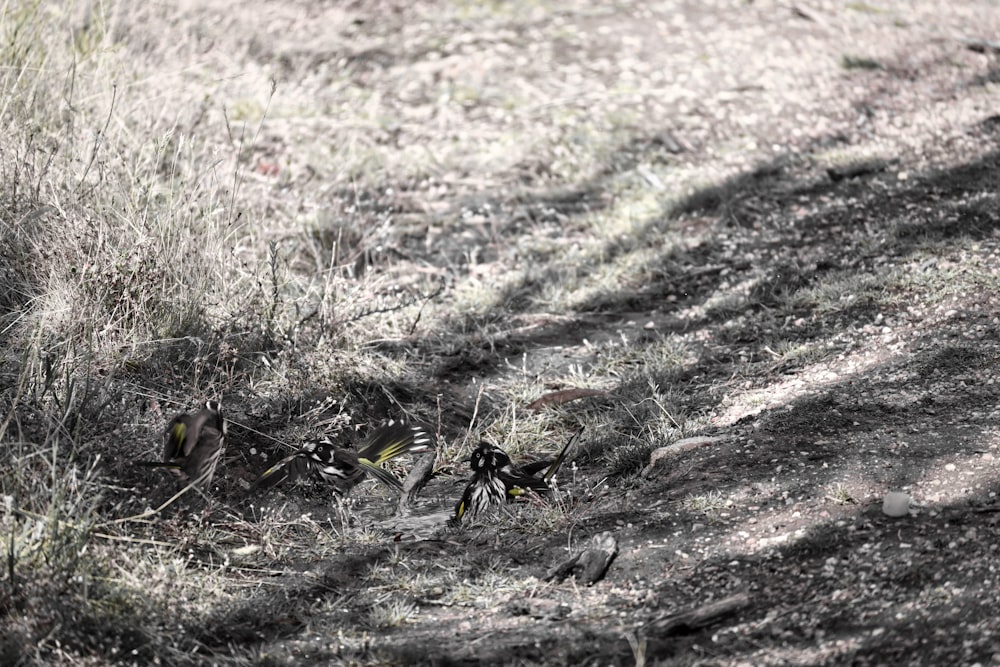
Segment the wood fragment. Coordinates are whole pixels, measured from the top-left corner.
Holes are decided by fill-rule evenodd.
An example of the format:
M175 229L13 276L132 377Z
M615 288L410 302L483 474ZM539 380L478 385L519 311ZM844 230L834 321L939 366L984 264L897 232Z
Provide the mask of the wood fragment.
M598 581L604 577L611 562L618 553L618 545L617 540L611 532L604 532L592 537L589 548L559 563L548 572L545 577L546 581L560 581L572 575L580 582L590 585Z
M514 616L529 616L534 619L545 620L557 620L567 617L571 612L573 607L563 602L542 598L518 598L509 603L508 612Z
M671 153L677 154L685 152L687 150L684 144L670 131L665 131L654 136L651 143L662 147Z
M649 185L655 190L660 192L664 191L668 188L661 179L650 169L644 165L638 165L636 168L637 173L644 178Z
M659 638L691 633L716 622L750 605L750 599L748 593L742 592L723 599L679 612L654 621L647 626Z
M398 517L409 513L420 492L433 475L433 469L437 454L435 449L419 457L404 481L396 513Z
M609 395L606 391L583 388L572 388L548 393L528 405L525 409L537 411L550 406L563 404L583 398L600 396L601 397Z
M795 5L791 7L791 9L793 14L799 18L814 22L820 22L816 17L814 13L799 5Z
M843 165L834 166L827 169L827 173L832 182L838 182L847 179L857 178L884 171L890 166L891 161L883 159L874 159L870 160L864 160Z
M957 39L964 44L970 50L980 53L992 52L996 53L1000 53L1000 42L989 40L974 38L968 38L962 37Z

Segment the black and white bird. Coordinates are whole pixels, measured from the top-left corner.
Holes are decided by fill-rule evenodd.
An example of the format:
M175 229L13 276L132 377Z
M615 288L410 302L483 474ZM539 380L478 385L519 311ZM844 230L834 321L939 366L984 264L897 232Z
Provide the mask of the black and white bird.
M434 438L423 427L394 423L371 431L357 449L336 443L328 437L304 443L299 450L281 460L264 472L251 486L248 493L267 490L287 480L293 480L306 473L312 473L331 485L335 494L341 498L345 497L366 474L370 474L388 487L397 491L402 491L402 484L392 473L382 467L383 463L402 455L426 452L434 448Z
M511 459L502 449L481 441L470 455L469 461L473 474L473 478L466 487L461 498L456 506L452 522L458 523L467 515L473 518L501 505L508 501L508 489L500 471L511 466Z
M554 459L541 459L519 466L514 466L510 457L503 449L485 442L480 442L470 455L469 462L474 474L456 507L451 522L456 525L466 516L474 517L509 502L513 502L534 493L541 496L549 495L555 482L556 475L566 458L567 453L582 431L579 431L566 443Z

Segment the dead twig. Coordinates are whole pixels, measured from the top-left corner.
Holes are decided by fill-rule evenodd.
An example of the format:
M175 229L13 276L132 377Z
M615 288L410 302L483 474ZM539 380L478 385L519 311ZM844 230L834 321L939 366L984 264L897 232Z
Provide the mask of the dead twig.
M965 45L968 49L978 53L985 53L987 52L1000 53L1000 42L996 41L975 38L959 37L958 40Z
M443 280L434 291L427 293L419 293L409 298L402 299L397 303L385 306L374 306L362 308L343 321L344 324L352 323L373 315L395 312L406 308L416 304L422 302L421 309L416 319L411 327L411 335L419 320L426 303L443 293L445 285Z

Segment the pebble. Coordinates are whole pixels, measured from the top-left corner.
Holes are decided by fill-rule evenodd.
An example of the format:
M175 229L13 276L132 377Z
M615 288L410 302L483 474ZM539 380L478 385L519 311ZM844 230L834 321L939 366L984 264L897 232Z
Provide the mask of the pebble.
M882 510L885 515L892 517L902 517L907 515L909 511L910 498L908 494L900 492L889 492L884 497Z

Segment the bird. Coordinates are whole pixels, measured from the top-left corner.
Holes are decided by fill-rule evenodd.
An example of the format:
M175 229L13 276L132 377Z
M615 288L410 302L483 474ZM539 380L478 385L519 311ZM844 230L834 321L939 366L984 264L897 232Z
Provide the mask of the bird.
M227 430L227 424L219 401L208 400L202 409L193 415L183 413L176 416L169 422L164 434L163 461L139 463L146 466L166 468L189 486L202 490L208 489L224 449Z
M461 498L456 506L451 522L457 524L468 514L472 518L502 504L508 499L508 490L504 480L501 476L501 469L510 467L511 459L502 449L481 441L470 455L469 462L474 476L466 487Z
M562 465L571 446L582 433L582 429L569 439L554 459L541 459L519 466L514 466L510 457L503 449L485 442L480 442L469 457L470 466L473 471L473 478L466 487L450 521L453 525L460 523L466 515L474 517L507 502L513 502L531 494L546 495L552 490L557 472Z
M371 431L356 450L351 447L337 444L328 437L305 442L296 452L284 458L268 469L251 485L248 495L258 491L266 491L289 479L293 480L310 471L319 476L322 480L331 484L335 495L343 499L365 475L369 474L393 490L402 491L402 483L380 464L402 455L426 452L434 449L434 442L432 437L423 427L398 423L391 423Z

